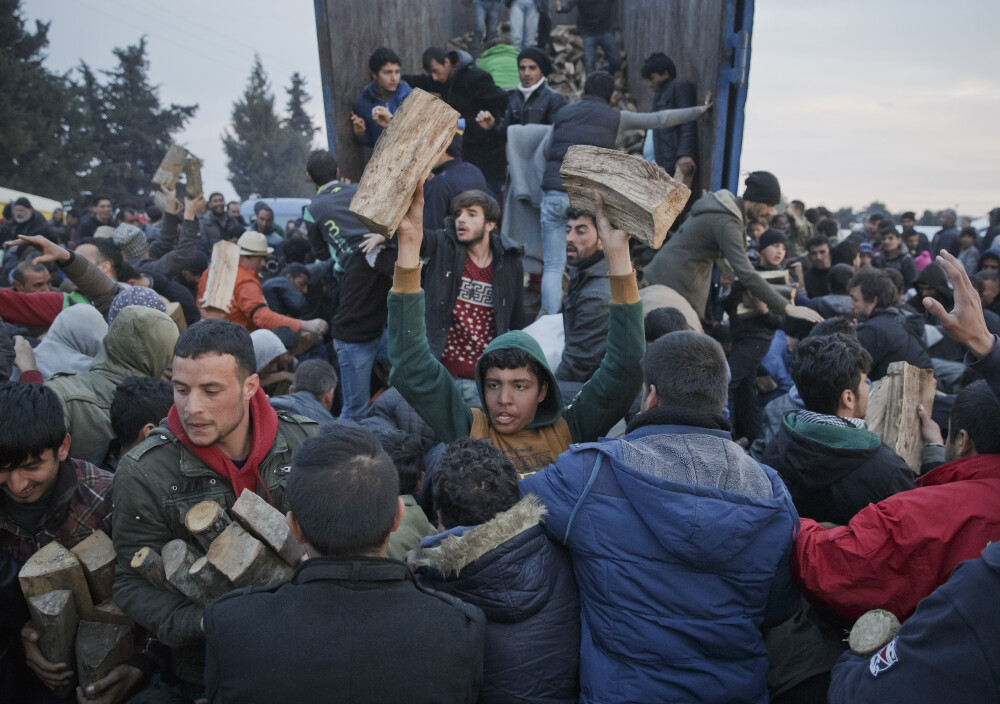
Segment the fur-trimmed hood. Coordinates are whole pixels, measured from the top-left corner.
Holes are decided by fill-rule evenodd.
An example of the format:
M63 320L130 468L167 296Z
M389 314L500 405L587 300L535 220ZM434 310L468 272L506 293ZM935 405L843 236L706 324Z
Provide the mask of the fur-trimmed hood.
M557 549L542 532L541 522L547 510L535 495L528 495L507 511L498 514L488 522L444 539L438 546L420 549L409 556L409 562L422 582L435 589L453 594L483 609L489 621L513 623L521 621L540 611L548 601L556 582L555 573L559 568Z

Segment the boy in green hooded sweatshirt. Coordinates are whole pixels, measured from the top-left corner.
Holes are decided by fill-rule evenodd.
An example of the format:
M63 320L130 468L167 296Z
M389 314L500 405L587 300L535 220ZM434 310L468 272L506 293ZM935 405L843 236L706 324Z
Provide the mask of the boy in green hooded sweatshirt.
M609 266L611 297L606 354L600 367L568 408L537 341L522 331L512 331L494 338L476 364L476 382L485 411L469 408L448 372L432 354L426 337L424 292L420 287L420 249L423 236L423 191L421 186L397 231L398 255L392 288L388 296L388 351L392 366L389 380L445 443L463 437L488 438L509 457L522 478L550 464L573 443L594 442L624 416L639 391L642 377L639 363L645 348L642 309L628 247L628 233L611 229L598 194L595 221Z

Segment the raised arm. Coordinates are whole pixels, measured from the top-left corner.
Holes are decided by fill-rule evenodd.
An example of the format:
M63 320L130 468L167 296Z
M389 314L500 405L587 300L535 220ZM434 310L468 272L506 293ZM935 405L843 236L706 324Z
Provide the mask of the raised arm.
M420 252L423 239L423 187L421 183L417 190L408 212L396 232L398 252L392 289L388 295L388 351L391 363L390 381L407 401L434 430L441 441L448 442L468 435L472 425L472 414L452 380L451 376L430 351L426 333L424 292L420 289Z

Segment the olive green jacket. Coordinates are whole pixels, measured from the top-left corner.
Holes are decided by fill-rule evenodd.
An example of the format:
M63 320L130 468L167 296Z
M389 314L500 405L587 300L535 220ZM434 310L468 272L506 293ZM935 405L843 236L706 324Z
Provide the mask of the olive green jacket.
M114 587L114 601L125 613L173 650L172 669L181 680L198 684L203 682L204 636L200 625L204 609L178 594L155 587L131 567L132 556L142 547L148 546L159 552L167 542L180 537L197 546L184 524L186 513L196 502L215 500L230 514L237 497L226 479L205 464L180 443L164 422L121 459L115 474L113 528L114 543L118 556ZM278 430L272 448L259 467L261 478L271 495L274 506L283 513L288 511L285 487L294 449L318 431L318 423L278 410Z

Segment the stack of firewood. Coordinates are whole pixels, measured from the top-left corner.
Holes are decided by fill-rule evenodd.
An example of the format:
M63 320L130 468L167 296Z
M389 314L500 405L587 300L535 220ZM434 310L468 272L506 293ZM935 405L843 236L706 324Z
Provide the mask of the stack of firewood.
M130 565L154 585L183 595L196 604L201 605L236 588L247 586L268 586L289 579L305 551L290 533L283 514L251 491L245 489L231 510L238 521L232 520L219 503L212 501L201 501L186 513L185 525L197 547L182 539L175 539L163 546L160 554L148 546L137 551Z
M98 530L70 550L56 542L49 543L30 557L19 572L19 583L29 606L33 628L39 635L38 647L49 662L76 665L80 687L84 690L130 658L134 651L133 623L111 601L116 556L112 542L104 532ZM73 682L56 688L55 692L58 697L69 697L74 689Z

